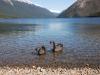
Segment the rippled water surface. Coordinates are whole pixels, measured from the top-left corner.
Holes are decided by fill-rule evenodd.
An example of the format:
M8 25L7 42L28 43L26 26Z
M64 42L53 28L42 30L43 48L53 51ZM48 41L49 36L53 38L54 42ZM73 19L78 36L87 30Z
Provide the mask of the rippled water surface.
M96 64L100 64L100 22L100 18L85 18L81 19L0 19L0 64L25 64L40 63L38 64L45 63L55 62L74 63L85 63ZM55 42L64 44L64 51L61 53L55 53L55 54L51 52L51 47L52 47L49 43L49 41L55 41ZM39 57L33 49L37 47L43 45L45 45L47 49L47 54Z

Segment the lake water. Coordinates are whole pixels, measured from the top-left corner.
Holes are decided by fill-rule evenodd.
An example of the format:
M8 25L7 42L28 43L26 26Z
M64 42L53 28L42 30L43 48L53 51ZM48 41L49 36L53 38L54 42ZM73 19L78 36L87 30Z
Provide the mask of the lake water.
M68 19L0 19L0 62L1 66L3 63L4 65L9 64L31 64L35 63L40 64L45 64L54 62L71 63L75 64L76 63L95 64L100 64L100 18L72 18ZM51 47L52 47L49 42L51 41L55 41L55 42L64 44L64 51L61 53L57 53L53 54L51 51ZM35 47L42 46L40 45L45 45L47 49L47 54L43 56L38 56L34 50Z

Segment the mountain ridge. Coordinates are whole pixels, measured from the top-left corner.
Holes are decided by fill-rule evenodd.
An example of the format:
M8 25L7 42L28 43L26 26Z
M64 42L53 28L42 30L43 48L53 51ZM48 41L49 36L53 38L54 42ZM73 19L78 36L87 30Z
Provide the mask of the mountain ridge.
M95 17L99 17L100 15L98 14L98 16L97 15L96 13L99 13L100 13L100 0L78 0L67 9L62 12L58 17L60 18L73 17Z
M26 3L22 1L16 0L10 0L11 2L12 3L8 3L3 0L0 0L0 12L1 14L0 15L5 15L7 18L7 15L9 19L9 17L12 18L52 18L56 17L53 13L46 9L42 7L34 5L35 4L30 3Z

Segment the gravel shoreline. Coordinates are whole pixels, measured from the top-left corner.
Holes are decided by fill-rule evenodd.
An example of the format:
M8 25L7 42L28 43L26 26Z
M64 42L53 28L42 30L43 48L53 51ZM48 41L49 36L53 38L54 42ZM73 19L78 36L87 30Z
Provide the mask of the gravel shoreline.
M12 65L4 66L0 66L0 75L100 75L100 65L96 65L90 64L92 65L88 64L78 64L80 65L76 64L64 64L56 63L53 63L49 64L43 64L39 65L41 64L37 65L14 65L10 66Z
M4 67L0 67L0 75L100 75L100 68L94 69L88 67L80 68L76 68L70 69L62 68L60 67L55 69L51 68L47 68L39 67L32 66L32 68L28 68L28 67L23 68L15 67L17 68Z

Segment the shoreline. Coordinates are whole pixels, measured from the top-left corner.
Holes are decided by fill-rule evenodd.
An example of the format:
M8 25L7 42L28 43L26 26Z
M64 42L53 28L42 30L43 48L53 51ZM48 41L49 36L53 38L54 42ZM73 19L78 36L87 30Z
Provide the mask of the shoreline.
M67 66L63 66L63 69L61 66L57 67L56 64L54 67L50 67L48 64L48 68L46 65L46 67L40 66L42 67L38 66L31 66L31 68L27 66L23 65L23 67L17 67L19 66L13 67L8 66L0 67L0 75L48 75L46 74L51 75L100 75L100 64L98 67L98 65L93 68L93 65L89 66L91 65L85 65L84 67L80 67L79 69L79 67L75 67L75 64L73 68L70 67L72 67L71 63L68 67L68 64ZM77 64L76 66L78 66ZM68 68L69 67L71 68Z
M44 63L38 64L40 63L28 64L29 63L24 64L26 63L22 64L21 63L15 64L17 63L11 64L6 64L8 63L4 64L0 64L0 67L4 68L3 67L17 68L15 67L23 68L27 67L28 68L32 68L33 66L37 67L50 68L55 68L53 69L62 68L70 69L77 68L87 68L85 67L89 68L98 69L96 68L100 69L100 64L90 64L86 63L88 64L84 63L70 63L56 62L52 62L48 63Z

